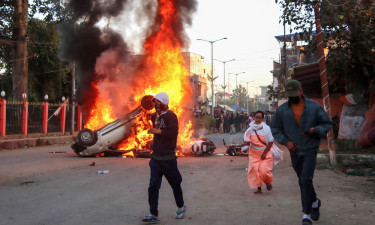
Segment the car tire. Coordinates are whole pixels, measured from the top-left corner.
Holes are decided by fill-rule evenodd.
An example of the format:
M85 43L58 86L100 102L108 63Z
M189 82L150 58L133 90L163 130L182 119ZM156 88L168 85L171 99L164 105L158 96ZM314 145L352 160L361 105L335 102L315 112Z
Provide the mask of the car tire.
M98 140L96 132L93 131L87 128L83 128L77 135L77 141L80 145L85 147L89 147L95 144L97 141Z

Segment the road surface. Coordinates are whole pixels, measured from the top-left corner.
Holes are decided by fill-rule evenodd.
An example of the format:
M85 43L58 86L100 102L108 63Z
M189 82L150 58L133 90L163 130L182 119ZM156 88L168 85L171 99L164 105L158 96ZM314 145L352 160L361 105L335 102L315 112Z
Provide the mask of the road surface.
M141 219L148 214L147 191L149 176L148 159L124 158L120 157L78 158L68 145L61 145L0 151L0 224L5 225L49 225L104 224L108 225L127 224L143 224ZM270 224L301 224L302 215L299 190L296 176L291 166L288 153L284 150L284 161L274 168L273 190L269 192L264 190L264 194L255 196L248 186L245 169L249 160L244 156L224 156L225 149L221 142L224 137L228 144L241 141L243 133L234 135L226 134L213 134L208 136L217 146L216 155L200 157L179 157L178 162L183 179L182 184L187 211L186 218L182 220L174 220L176 208L171 189L164 178L160 192L159 209L160 224ZM328 169L316 170L314 182L318 196L322 201L321 220L313 224L367 225L373 224L375 217L375 177L367 177L347 176L340 171ZM97 174L96 170L108 170L109 174ZM90 162L95 162L96 166L90 166Z

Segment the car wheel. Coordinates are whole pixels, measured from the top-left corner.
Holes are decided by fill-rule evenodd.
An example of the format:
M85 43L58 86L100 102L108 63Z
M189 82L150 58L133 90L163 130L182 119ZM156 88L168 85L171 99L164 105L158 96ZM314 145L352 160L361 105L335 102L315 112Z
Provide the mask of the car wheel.
M96 132L93 131L89 129L85 128L78 133L77 138L77 142L82 146L87 147L91 146L95 144L98 138Z

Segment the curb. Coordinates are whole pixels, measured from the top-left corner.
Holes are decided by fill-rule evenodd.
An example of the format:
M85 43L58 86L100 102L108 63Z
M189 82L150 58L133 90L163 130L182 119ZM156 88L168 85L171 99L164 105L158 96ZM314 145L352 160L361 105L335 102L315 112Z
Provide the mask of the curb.
M66 144L71 143L75 141L76 136L71 135L69 136L61 136L49 137L29 138L12 139L6 140L0 140L0 149L5 149L7 150L24 148L29 147L33 147L49 145L60 144Z
M337 163L341 165L364 164L371 165L375 168L375 154L336 154ZM318 153L317 158L317 163L330 165L330 162L329 155L327 154Z

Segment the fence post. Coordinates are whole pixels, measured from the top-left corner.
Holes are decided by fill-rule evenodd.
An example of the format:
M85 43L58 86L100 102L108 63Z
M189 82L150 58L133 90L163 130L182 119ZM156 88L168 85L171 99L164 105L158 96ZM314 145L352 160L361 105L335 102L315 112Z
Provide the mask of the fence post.
M6 131L6 100L2 98L1 98L0 103L0 132L2 137L5 137ZM5 95L4 93L4 96L1 96L4 97Z
M46 95L44 96L43 109L43 133L47 133L48 125L48 112L49 106L48 99L48 95Z
M22 126L21 124L22 129L22 133L27 136L28 132L28 103L26 99L27 96L24 92L22 96L23 97L23 101L22 114Z
M64 102L63 105L61 109L60 116L60 120L61 132L64 133L65 133L65 129L66 115L66 105ZM62 99L65 101L65 98Z
M78 104L77 109L77 131L80 131L82 128L82 113L81 108Z

